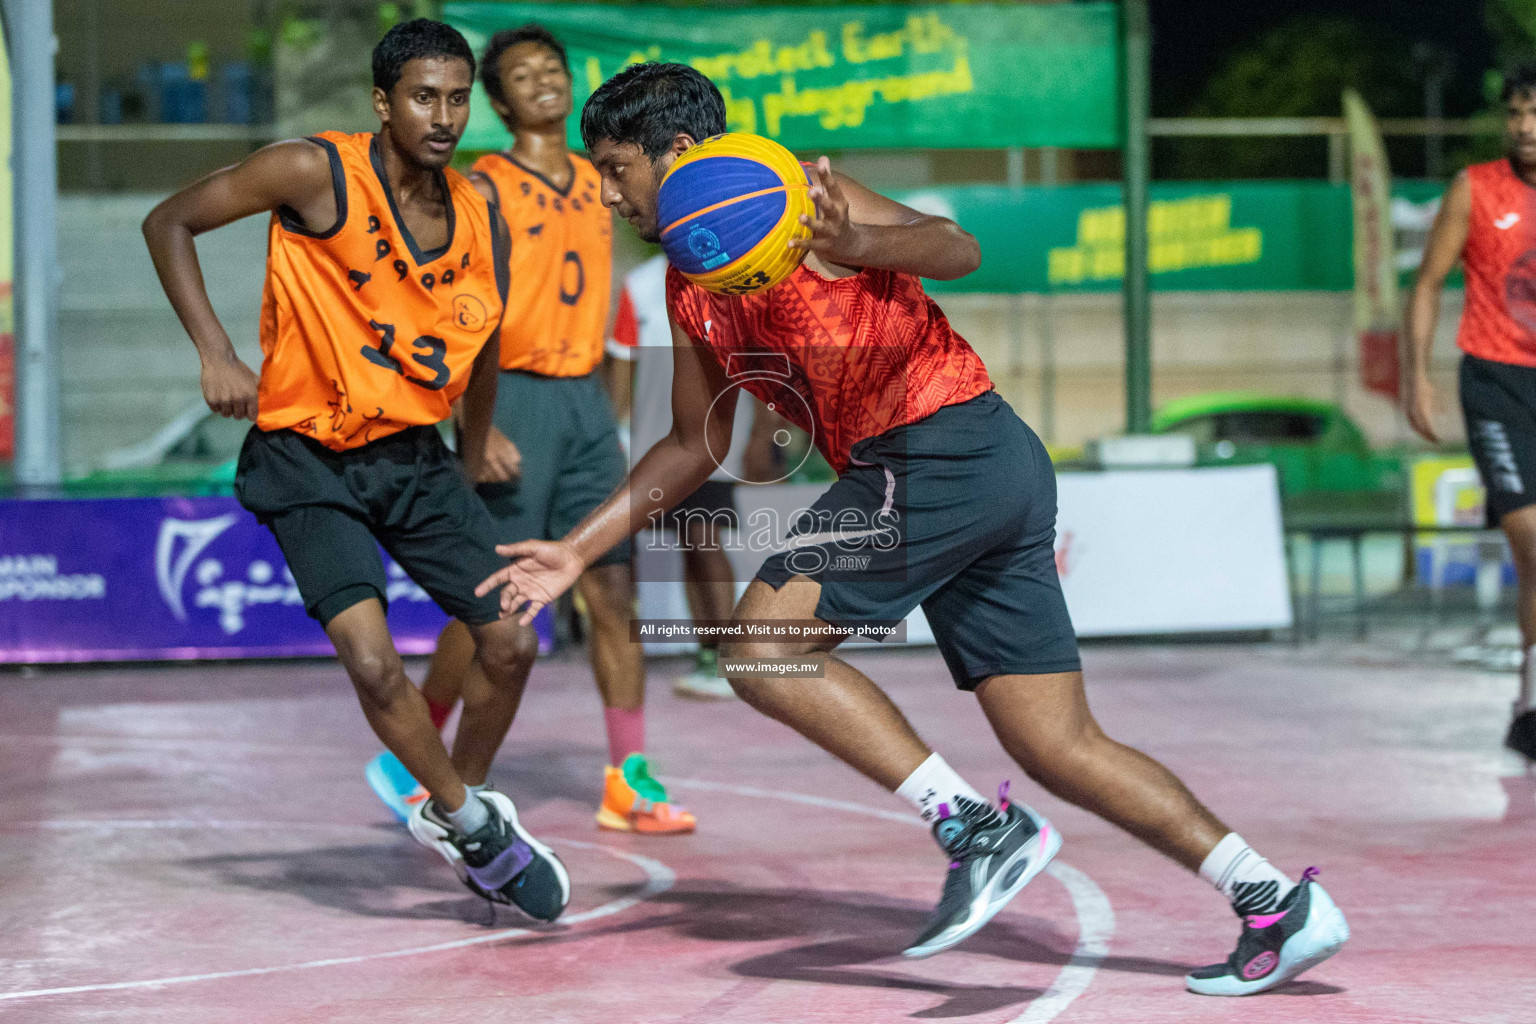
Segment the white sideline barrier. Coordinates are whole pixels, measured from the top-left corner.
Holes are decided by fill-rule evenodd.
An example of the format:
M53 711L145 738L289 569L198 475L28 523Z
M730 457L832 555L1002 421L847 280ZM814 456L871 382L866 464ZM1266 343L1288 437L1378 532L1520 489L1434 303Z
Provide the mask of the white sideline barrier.
M1290 627L1292 615L1276 473L1271 465L1256 466L1059 473L1058 479L1057 565L1075 628L1080 637L1268 630ZM679 552L638 547L636 559L641 619L687 619L689 614L682 584ZM773 509L787 525L794 511L808 507L825 490L825 485L770 485L735 489L742 522L758 509ZM727 542L737 580L750 580L766 554L741 550ZM907 644L931 644L932 632L920 608L907 618ZM694 649L691 642L646 642L647 654L678 653Z
M1069 609L1079 636L1141 635L1279 629L1293 624L1276 472L1270 464L1256 466L1070 473L1059 474L1057 560Z

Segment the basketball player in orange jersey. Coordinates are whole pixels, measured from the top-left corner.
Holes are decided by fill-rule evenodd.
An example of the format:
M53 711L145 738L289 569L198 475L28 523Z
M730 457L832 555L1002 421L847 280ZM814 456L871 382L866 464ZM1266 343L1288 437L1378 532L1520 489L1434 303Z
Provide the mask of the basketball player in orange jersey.
M411 832L446 858L473 892L547 921L558 917L569 899L569 877L557 857L521 826L511 799L484 787L487 772L513 718L537 647L529 628L498 620L497 604L474 595L475 571L497 567L495 524L446 449L436 429L462 395L467 471L478 471L493 403L498 338L507 304L507 228L495 207L448 165L467 120L475 60L462 36L449 26L419 18L392 28L373 52L373 104L381 125L376 133L330 133L269 145L238 165L210 174L160 204L144 222L144 233L164 289L201 357L203 397L221 415L255 420L240 454L235 494L275 534L305 605L330 636L376 734L432 795L412 812ZM480 673L465 684L465 708L451 756L402 665L385 623L386 579L378 544L475 637ZM196 256L195 236L244 217L270 213L268 259L261 320L262 365L259 377L240 361L209 302ZM324 799L307 801L306 814L324 814Z
M513 136L512 150L485 155L475 162L470 179L500 206L512 236L510 313L502 331L498 393L484 458L502 480L479 488L504 541L560 537L602 502L624 478L626 464L610 400L596 373L604 354L611 284L612 215L598 197L599 177L588 161L569 151L566 122L572 111L571 77L564 47L542 26L530 25L493 34L482 56L481 79L495 111ZM589 615L591 664L603 704L610 759L596 821L604 828L662 834L692 832L694 815L669 802L666 790L652 775L644 747L645 672L642 647L629 639L635 596L628 542L614 546L586 568L576 586ZM422 691L438 723L446 718L468 676L475 674L474 641L463 623L451 622L442 634Z
M1506 112L1506 157L1471 166L1458 175L1446 193L1430 233L1406 317L1408 360L1403 406L1413 429L1431 443L1439 440L1433 417L1437 400L1429 376L1429 361L1445 279L1460 260L1465 272L1465 301L1457 342L1463 353L1459 384L1468 443L1487 492L1487 524L1502 527L1514 559L1518 585L1518 619L1524 654L1514 714L1505 743L1528 759L1536 760L1536 64L1513 71L1503 83L1502 98Z
M502 546L514 563L484 581L481 593L503 585L503 611L528 616L572 584L585 566L706 478L728 443L735 394L728 364L771 353L789 374L752 376L741 385L811 432L840 479L791 527L791 550L768 557L736 608L737 619L865 626L899 621L921 603L955 683L975 695L1007 752L1044 788L1111 821L1217 886L1244 921L1237 948L1225 962L1191 972L1185 985L1205 995L1243 995L1265 990L1328 958L1348 937L1343 916L1308 871L1293 882L1218 820L1162 765L1104 735L1088 709L1073 631L1054 562L1055 483L1050 460L1039 440L996 393L981 360L923 291L919 278L953 279L972 272L981 259L976 241L950 220L920 214L833 173L825 158L808 169L815 206L803 264L775 288L743 297L711 294L671 269L667 286L676 364L672 434L643 455L623 488L563 540ZM1048 820L1002 793L994 807L924 743L881 689L846 662L828 656L824 679L731 677L740 696L911 803L932 828L950 866L938 908L906 953L921 958L949 948L977 930L1047 864L1062 841ZM724 102L715 86L686 64L638 64L598 88L583 110L582 133L603 179L602 196L647 239L658 240L657 184L679 154L726 129ZM734 640L727 655L756 659L830 652L843 637ZM865 567L840 572L842 560Z

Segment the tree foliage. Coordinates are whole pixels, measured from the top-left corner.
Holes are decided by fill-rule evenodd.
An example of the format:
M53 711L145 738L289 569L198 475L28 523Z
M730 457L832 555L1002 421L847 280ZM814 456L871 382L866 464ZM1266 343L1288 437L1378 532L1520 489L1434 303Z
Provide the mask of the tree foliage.
M1484 15L1486 25L1495 42L1496 53L1501 65L1506 66L1536 58L1536 0L1485 0Z
M1340 93L1348 87L1356 88L1379 116L1411 116L1418 113L1420 90L1413 78L1411 52L1405 42L1355 21L1338 17L1299 17L1287 21L1226 56L1186 114L1199 117L1277 117L1340 116ZM1321 140L1246 138L1231 140L1180 139L1172 141L1161 155L1159 173L1192 178L1264 177L1316 177L1326 168L1326 148ZM1507 0L1531 5L1536 10L1536 0Z

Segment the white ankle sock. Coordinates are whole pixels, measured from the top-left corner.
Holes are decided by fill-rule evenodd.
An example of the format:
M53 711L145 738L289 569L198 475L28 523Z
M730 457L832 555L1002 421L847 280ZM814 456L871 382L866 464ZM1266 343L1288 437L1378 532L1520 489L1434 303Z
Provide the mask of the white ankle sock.
M960 798L987 805L987 800L954 771L939 754L933 753L896 789L896 795L909 802L925 821L932 822L943 816L957 813ZM940 809L947 805L947 811Z
M461 834L470 835L477 831L485 825L489 819L489 811L485 803L471 790L466 787L466 800L460 808L454 811L443 810L445 817Z
M1295 883L1258 854L1236 833L1229 833L1216 846L1200 865L1199 874L1225 895L1240 914L1271 913L1295 887Z

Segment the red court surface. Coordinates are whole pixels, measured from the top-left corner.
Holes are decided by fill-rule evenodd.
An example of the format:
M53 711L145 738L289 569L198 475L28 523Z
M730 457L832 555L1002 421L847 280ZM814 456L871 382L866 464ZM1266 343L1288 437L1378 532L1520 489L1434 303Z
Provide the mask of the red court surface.
M1498 746L1512 678L1356 656L1342 647L1301 652L1277 646L1095 647L1087 652L1091 699L1109 731L1164 760L1252 843L1293 876L1312 864L1353 925L1353 939L1338 957L1276 993L1230 1002L1185 994L1179 978L1189 966L1225 958L1238 924L1216 893L1108 826L1038 793L999 753L972 699L951 689L935 652L876 652L855 659L887 686L927 738L980 787L1012 776L1015 795L1051 814L1067 839L1059 860L988 927L954 951L919 963L898 957L937 898L945 862L904 806L787 731L738 704L692 704L672 698L666 684L678 663L652 663L651 753L701 823L694 837L650 839L598 832L593 823L604 751L597 699L585 666L569 659L541 663L494 778L571 867L576 895L561 925L533 931L504 909L495 918L376 804L361 775L376 747L339 669L330 663L69 670L0 677L0 1022L571 1022L695 1024L949 1020L972 1022L1528 1022L1536 1019L1536 786Z

